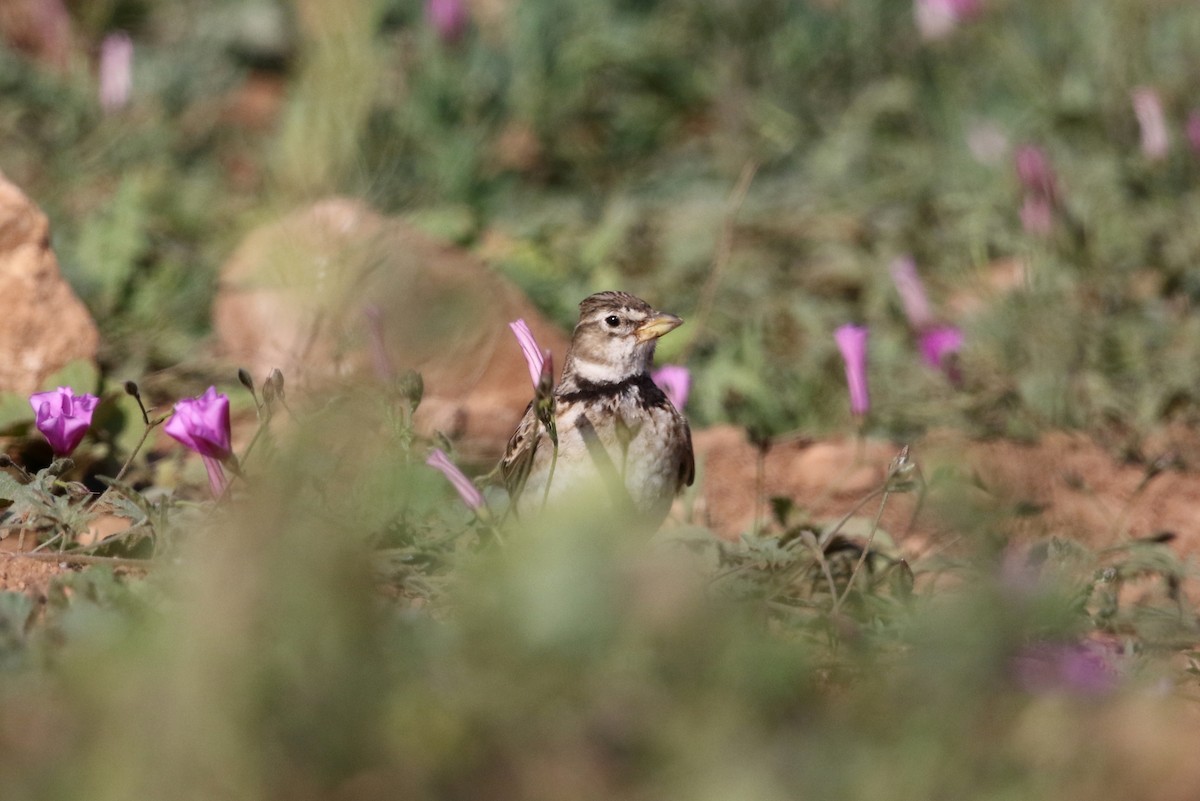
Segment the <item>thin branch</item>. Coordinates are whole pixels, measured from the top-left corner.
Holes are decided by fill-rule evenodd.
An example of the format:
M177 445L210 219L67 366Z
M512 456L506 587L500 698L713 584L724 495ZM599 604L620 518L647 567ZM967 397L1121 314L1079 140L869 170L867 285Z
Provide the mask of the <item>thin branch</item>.
M881 521L882 515L892 491L885 487L880 503L879 508L874 519L866 542L854 567L848 579L846 588L841 596L836 598L831 613L835 616L850 593L853 584L869 553Z
M135 458L145 444L153 429L167 420L171 415L165 415L155 420L147 420L146 426L139 440L132 450L113 481L104 491L84 507L89 511L98 506L103 499L107 497L113 485L121 482L131 466Z

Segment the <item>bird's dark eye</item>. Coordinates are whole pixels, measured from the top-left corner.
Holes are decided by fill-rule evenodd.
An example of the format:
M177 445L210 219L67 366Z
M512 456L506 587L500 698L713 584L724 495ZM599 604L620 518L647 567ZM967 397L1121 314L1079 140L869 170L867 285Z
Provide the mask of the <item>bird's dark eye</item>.
M610 315L605 318L604 322L611 328L615 328L619 326L621 321L619 317L615 315Z

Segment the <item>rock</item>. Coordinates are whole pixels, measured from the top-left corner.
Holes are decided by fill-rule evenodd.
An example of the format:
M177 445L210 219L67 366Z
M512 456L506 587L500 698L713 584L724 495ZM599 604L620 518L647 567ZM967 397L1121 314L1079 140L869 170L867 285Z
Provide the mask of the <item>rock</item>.
M284 372L289 385L312 389L348 381L382 381L381 373L418 369L425 381L425 398L417 419L423 429L445 432L468 455L491 459L500 453L533 393L526 365L507 323L518 318L526 319L540 343L552 350L556 365L561 365L568 341L565 334L540 316L521 292L468 252L434 240L399 219L384 217L356 199L326 199L250 232L223 268L213 309L215 331L223 354L261 378L276 366ZM373 326L380 333L382 348L373 339Z
M49 226L46 216L19 189L0 174L0 298L4 299L4 314L0 316L0 392L29 393L40 389L46 379L71 362L95 359L98 346L98 330L88 311L61 275L56 258L49 244Z

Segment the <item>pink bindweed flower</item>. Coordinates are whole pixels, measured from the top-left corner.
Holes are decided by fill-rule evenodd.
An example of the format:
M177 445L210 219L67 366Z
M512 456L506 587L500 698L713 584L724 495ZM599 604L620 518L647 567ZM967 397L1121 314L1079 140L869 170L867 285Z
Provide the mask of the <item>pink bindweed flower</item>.
M1027 194L1043 198L1052 202L1056 201L1058 197L1057 179L1048 157L1043 149L1035 145L1026 144L1017 148L1014 155L1015 168L1020 182Z
M685 367L678 365L664 365L651 373L651 377L655 384L661 388L674 407L680 411L684 408L690 392L691 378L690 371Z
M1170 147L1169 135L1160 97L1155 89L1143 86L1132 90L1131 100L1140 130L1140 145L1143 154L1151 161L1160 161L1168 155Z
M517 339L525 358L533 386L536 390L542 381L547 364L551 364L551 352L547 349L541 349L527 324L522 318L508 324Z
M53 391L35 393L28 398L36 416L35 425L48 441L56 456L67 456L77 447L91 424L94 411L100 399L91 394L76 395L70 387L59 387Z
M442 42L448 45L452 45L458 42L465 32L470 21L469 12L464 0L427 0L425 7L425 15Z
M845 364L845 370L850 399L851 412L856 417L862 418L869 410L869 398L866 369L867 348L869 333L867 327L845 324L835 330L834 337Z
M1116 687L1118 678L1115 668L1102 645L1095 643L1058 643L1042 642L1029 645L1012 659L1012 668L1015 680L1020 687L1030 693L1041 694L1056 692L1080 695L1102 695L1112 692Z
M1039 196L1028 195L1024 198L1019 214L1022 226L1029 233L1041 236L1047 236L1052 233L1055 219L1055 212L1053 204L1047 199Z
M129 102L132 91L133 42L125 31L117 31L106 35L101 44L99 64L99 103L106 112L113 112L125 107Z
M1033 145L1023 145L1016 150L1014 159L1016 171L1024 192L1020 215L1022 225L1027 232L1042 236L1052 233L1059 201L1059 191L1056 176L1047 156L1041 148Z
M901 300L907 320L912 328L921 330L933 323L933 317L926 292L916 268L915 260L910 256L905 255L896 259L890 264L889 271Z
M484 508L485 502L482 494L473 482L455 466L442 449L434 448L430 453L425 463L442 473L453 486L464 504L473 511L477 512Z
M175 404L173 415L163 428L166 433L202 457L208 474L211 490L214 497L220 497L229 484L222 463L232 458L229 398L211 386L202 396L180 400Z
M982 0L914 0L914 19L919 32L924 39L930 41L944 38L954 31L958 26L978 15L982 10Z
M1200 156L1200 109L1193 109L1188 116L1185 125L1185 134L1191 149L1195 155Z
M928 328L920 334L919 343L922 359L930 367L941 370L955 384L961 379L956 360L952 357L961 350L965 338L961 329L951 325L942 325Z

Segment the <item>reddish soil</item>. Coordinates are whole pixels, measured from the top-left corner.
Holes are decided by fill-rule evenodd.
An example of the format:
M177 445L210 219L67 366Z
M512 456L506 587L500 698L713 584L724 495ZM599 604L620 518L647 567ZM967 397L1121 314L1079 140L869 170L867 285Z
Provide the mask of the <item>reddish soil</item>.
M0 541L0 591L25 592L38 599L45 598L52 579L70 569L56 562L46 562L23 558L15 553L16 536Z
M940 432L913 443L909 451L929 489L918 512L916 492L891 495L880 522L905 552L919 553L931 540L952 533L962 522L985 519L989 525L1022 535L1061 535L1101 547L1166 531L1177 535L1172 547L1185 554L1200 549L1200 477L1186 441L1164 441L1173 459L1149 479L1147 465L1120 461L1093 440L1081 434L1052 433L1031 444L1002 441L972 441L952 432ZM757 507L760 521L770 517L768 498L786 495L816 523L836 519L851 511L856 503L883 484L890 463L902 446L882 441L833 440L777 444L761 454L737 428L719 427L695 433L695 445L702 472L695 517L729 539L753 529ZM867 502L856 515L869 519L878 512L879 501Z

